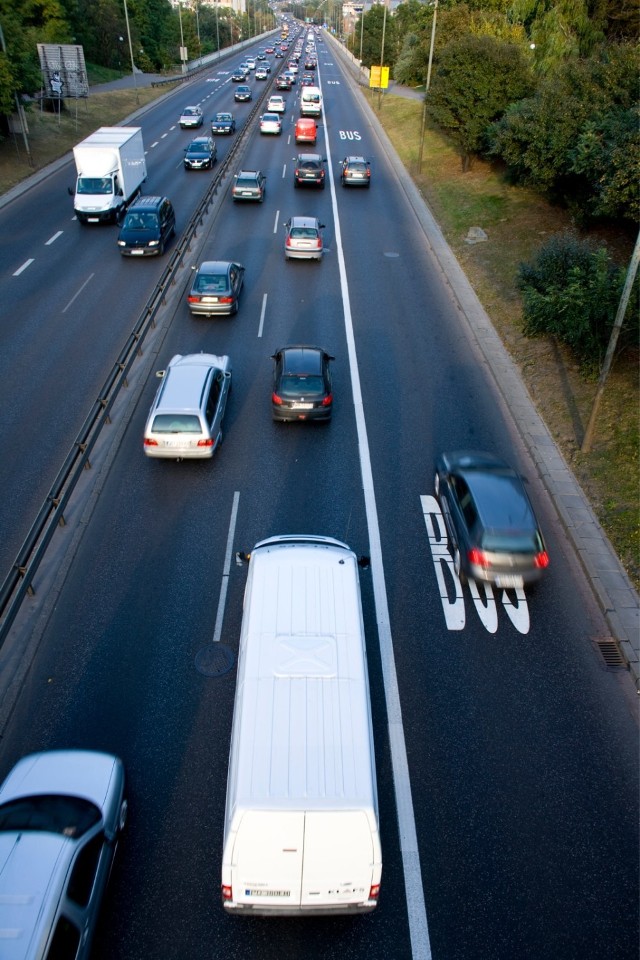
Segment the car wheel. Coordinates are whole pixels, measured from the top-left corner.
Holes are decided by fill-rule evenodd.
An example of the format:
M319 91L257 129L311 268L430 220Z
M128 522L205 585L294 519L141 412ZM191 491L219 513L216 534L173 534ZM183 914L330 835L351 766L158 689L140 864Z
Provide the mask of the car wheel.
M158 247L158 255L161 256L164 254L165 250L165 246L164 242L161 242Z
M294 186L296 189L299 188L300 185L297 179L294 178Z
M231 311L232 315L236 315L238 313L239 307L239 303L237 299L236 299Z
M320 189L324 190L325 188L325 181L322 181L320 185Z
M457 575L459 579L461 584L465 584L467 579L465 574L462 569L461 560L460 550L456 547L454 554L454 568Z

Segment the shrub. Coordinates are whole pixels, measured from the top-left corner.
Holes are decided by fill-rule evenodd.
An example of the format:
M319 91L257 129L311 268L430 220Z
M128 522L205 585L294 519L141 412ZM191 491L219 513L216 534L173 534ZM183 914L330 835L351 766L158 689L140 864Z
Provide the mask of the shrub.
M605 247L596 248L593 243L570 234L562 234L553 238L540 249L535 262L520 264L518 284L523 296L524 333L529 336L548 334L567 344L582 363L588 366L599 364L604 356L615 318L625 279L625 270L613 264ZM638 301L637 284L629 305L618 347L637 341L638 332Z

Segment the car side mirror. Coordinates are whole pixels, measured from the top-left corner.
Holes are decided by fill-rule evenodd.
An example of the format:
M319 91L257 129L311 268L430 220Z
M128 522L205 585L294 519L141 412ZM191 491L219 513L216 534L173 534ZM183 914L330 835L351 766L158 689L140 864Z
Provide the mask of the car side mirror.
M155 375L156 377L161 379L165 377L167 371L163 370L158 370Z
M69 187L66 189L68 190L68 194L73 197L75 194L73 188Z
M319 227L321 228L325 228L326 225L322 223L319 223Z

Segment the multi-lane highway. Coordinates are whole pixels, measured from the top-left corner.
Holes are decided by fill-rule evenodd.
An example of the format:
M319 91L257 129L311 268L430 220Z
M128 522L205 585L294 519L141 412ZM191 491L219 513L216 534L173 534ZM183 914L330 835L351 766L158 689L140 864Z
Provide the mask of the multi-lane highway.
M93 956L101 960L236 958L507 960L634 957L638 943L637 730L627 675L606 671L591 643L606 627L504 403L486 369L361 103L325 43L320 41L318 73L325 99L317 149L327 160L327 189L293 189L298 87L289 94L282 137L251 135L241 165L267 172L266 202L234 206L227 191L196 259L235 259L247 268L239 314L233 318L194 319L180 295L173 318L154 345L158 359L145 382L0 743L0 779L24 752L70 745L109 750L124 758L129 783L130 819L105 903ZM226 558L270 535L294 531L336 536L374 561L361 575L371 685L383 852L380 907L368 918L250 920L224 916L219 893L223 817L235 671L212 677L199 669L216 639L237 651L246 568ZM162 262L120 259L113 229L82 227L71 218L72 165L0 211L3 319L0 358L2 568L6 569L124 339L162 271ZM438 452L469 447L494 451L522 469L546 538L552 566L535 591L457 590L448 565L441 564L441 523L433 488L433 463ZM230 355L234 388L226 418L224 444L211 462L158 462L144 458L140 437L157 382L152 373L174 355L199 351ZM181 155L191 135L176 125L183 105L200 102L207 117L230 108L241 123L252 105L233 104L232 61L159 102L141 116L149 176L145 191L171 197L182 229L209 182L210 173L185 173ZM320 344L333 355L335 410L331 424L274 424L270 418L271 364L273 349L293 341ZM296 213L317 216L326 225L324 261L285 262L283 222ZM371 158L371 190L340 188L336 161L353 152ZM218 137L219 159L229 147Z

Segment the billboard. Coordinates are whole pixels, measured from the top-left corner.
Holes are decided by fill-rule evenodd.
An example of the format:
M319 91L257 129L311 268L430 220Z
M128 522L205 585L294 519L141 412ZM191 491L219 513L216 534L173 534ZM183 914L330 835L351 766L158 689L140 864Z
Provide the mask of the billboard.
M42 44L37 45L43 79L43 85L46 96L56 98L80 98L87 97L89 93L88 79L85 65L83 47L78 45Z

